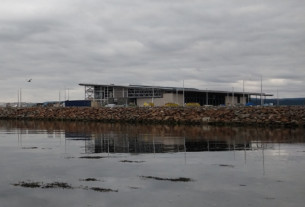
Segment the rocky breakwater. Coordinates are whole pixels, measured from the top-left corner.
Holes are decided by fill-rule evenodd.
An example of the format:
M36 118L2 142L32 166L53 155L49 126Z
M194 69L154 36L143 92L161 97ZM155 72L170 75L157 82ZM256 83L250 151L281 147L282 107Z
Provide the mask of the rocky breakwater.
M183 124L203 124L226 125L250 125L273 126L305 126L305 106L299 106L287 107L281 106L283 107L184 107L154 107L150 108L142 107L135 107L95 108L78 108L74 107L60 108L44 108L40 107L30 108L0 108L0 119L13 119L58 120L69 120L92 121L119 122L144 123L160 123Z

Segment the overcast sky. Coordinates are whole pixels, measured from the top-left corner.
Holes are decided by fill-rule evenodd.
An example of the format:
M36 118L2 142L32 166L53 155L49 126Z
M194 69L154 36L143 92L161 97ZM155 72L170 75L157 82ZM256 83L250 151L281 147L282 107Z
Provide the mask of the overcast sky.
M61 100L69 87L69 99L84 99L84 88L77 84L82 83L119 84L123 85L138 84L169 86L182 86L183 79L186 87L215 90L228 90L241 91L245 80L245 90L251 92L260 91L260 77L263 77L263 92L276 94L277 88L281 97L305 97L305 0L176 0L28 0L0 0L0 102L16 102L18 89L22 89L23 101L45 101L58 100L61 92ZM32 83L26 80L32 78Z

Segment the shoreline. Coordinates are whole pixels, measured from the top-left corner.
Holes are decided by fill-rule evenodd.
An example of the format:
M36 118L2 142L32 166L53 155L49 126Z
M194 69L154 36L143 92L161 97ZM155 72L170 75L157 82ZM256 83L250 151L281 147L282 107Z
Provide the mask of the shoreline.
M164 124L203 125L251 126L284 127L305 127L305 106L271 106L263 107L257 106L255 107L150 107L120 107L108 108L102 107L98 108L88 107L42 107L20 108L0 108L0 119L36 120L49 120L72 121L92 121L114 123L120 122L123 123L160 124Z

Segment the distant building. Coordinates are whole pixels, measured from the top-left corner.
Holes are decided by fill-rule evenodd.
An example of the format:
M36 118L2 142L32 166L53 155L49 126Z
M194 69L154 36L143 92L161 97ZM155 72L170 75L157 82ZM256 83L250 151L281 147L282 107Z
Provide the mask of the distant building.
M124 105L128 105L133 104L138 106L142 106L146 103L154 103L155 106L162 106L168 103L174 103L181 105L188 103L198 103L201 105L244 105L250 101L252 96L256 97L260 97L262 93L245 92L220 91L208 90L201 90L194 88L168 87L155 86L137 85L132 85L126 86L110 84L109 85L103 84L92 84L80 83L79 85L85 87L85 99L94 101L103 105L111 104ZM261 98L266 98L266 96L272 96L272 94L263 93Z

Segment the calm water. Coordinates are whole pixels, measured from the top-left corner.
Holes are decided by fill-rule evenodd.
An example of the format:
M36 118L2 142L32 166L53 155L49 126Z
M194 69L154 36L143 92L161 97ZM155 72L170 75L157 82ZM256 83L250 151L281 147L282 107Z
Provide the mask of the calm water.
M250 206L303 207L305 202L305 129L274 129L197 126L165 126L89 123L0 121L0 207L39 206L47 207L62 206L131 206L176 206Z

